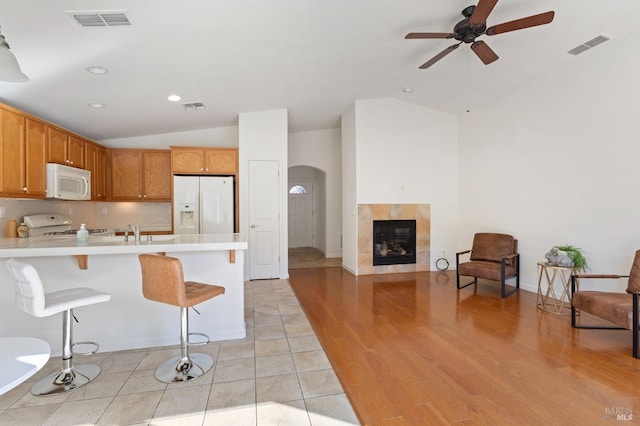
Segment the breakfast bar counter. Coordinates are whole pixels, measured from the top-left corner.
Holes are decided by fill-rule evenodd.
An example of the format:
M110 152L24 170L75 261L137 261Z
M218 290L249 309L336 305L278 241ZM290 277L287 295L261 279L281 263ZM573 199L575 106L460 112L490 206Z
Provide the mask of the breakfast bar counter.
M147 253L158 253L179 258L183 265L185 280L225 286L225 294L196 306L200 316L191 310L189 317L191 330L208 334L212 340L242 339L246 336L244 317L244 252L248 246L243 234L192 234L188 235L154 235L149 239L144 235L139 242L131 235L126 242L123 236L91 236L88 243L79 244L74 237L0 238L0 307L4 319L0 324L0 337L20 335L43 339L50 344L53 356L61 354L61 317L34 318L18 309L14 301L15 285L4 265L6 259L13 258L33 265L38 271L46 292L75 287L88 287L111 294L111 302L75 309L74 313L79 322L74 328L74 341L93 340L101 345L100 351L109 351L179 344L179 308L146 300L142 294L142 280L138 254Z

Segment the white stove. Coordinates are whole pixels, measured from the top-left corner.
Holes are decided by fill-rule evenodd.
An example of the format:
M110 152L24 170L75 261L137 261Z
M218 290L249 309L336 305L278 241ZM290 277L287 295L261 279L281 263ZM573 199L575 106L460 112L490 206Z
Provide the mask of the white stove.
M30 231L29 235L32 237L47 236L75 236L77 231L77 227L73 227L72 221L67 216L56 214L37 214L35 215L24 216L24 223L29 227ZM97 229L88 229L90 235L103 236L114 236L116 231L108 229L99 228Z

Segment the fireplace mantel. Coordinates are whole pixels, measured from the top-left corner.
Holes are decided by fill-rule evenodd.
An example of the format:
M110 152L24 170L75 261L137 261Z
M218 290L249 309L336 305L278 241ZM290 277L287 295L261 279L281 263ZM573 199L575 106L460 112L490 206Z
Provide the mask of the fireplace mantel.
M383 274L405 272L430 271L430 204L359 204L358 209L358 275ZM373 265L373 255L372 251L373 241L373 220L416 220L416 264Z

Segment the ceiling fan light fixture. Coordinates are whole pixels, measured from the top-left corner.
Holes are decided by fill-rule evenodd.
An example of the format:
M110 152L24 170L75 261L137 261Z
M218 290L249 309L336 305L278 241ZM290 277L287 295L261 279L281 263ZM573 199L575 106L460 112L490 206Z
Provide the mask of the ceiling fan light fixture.
M28 76L23 73L14 55L10 50L9 45L2 34L0 34L0 81L11 82L25 82L29 80Z

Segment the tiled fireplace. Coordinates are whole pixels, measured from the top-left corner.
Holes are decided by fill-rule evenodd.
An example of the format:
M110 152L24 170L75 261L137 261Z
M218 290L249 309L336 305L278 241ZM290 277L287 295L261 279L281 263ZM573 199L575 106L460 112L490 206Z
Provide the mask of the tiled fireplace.
M358 274L363 275L405 272L428 271L430 266L430 204L359 204L358 209ZM405 233L409 223L415 221L415 259L415 263L381 264L374 265L374 258L376 252L380 252L381 241L375 241L381 237L374 235L374 221L392 221L389 226L397 226L396 236ZM394 238L388 239L386 244L391 245ZM407 262L406 257L397 255L403 261ZM385 263L378 260L375 263Z

